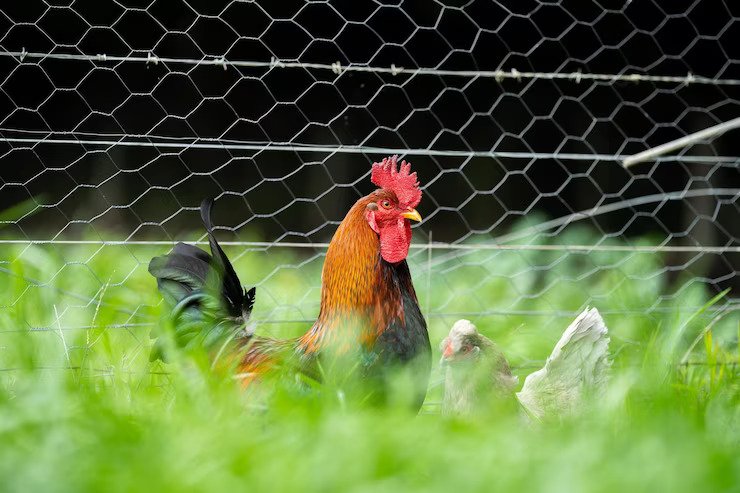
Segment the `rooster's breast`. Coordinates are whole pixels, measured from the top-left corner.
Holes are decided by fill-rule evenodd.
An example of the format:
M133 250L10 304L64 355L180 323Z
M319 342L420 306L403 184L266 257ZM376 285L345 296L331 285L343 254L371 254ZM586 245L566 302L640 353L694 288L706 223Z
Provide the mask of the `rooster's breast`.
M426 323L420 309L413 287L407 263L403 262L393 265L383 262L394 284L400 288L400 301L402 305L403 319L393 318L381 332L376 341L373 350L377 358L377 364L386 377L408 377L407 381L412 381L414 388L414 401L419 408L425 399L431 367L431 348Z

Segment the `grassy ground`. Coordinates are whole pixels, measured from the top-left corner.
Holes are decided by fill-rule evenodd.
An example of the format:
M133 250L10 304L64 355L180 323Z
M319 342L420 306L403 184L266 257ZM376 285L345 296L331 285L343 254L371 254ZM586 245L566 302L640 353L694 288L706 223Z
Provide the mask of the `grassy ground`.
M422 414L414 417L401 406L378 409L344 405L332 390L313 396L282 385L267 399L242 392L229 376L208 371L195 356L185 354L174 364L148 363L149 333L162 311L154 283L145 270L149 258L167 249L148 247L33 246L4 249L0 289L0 491L442 491L740 491L740 382L736 362L740 357L737 313L716 316L727 300L713 301L703 286L684 278L669 286L659 257L654 254L476 251L463 256L415 249L410 260L422 307L428 310L433 347L460 315L474 319L482 331L498 341L522 376L543 359L575 313L590 303L601 309L612 334L613 376L608 396L579 418L556 425L528 426L515 416L494 414L464 419L443 418L436 411L441 389L433 386ZM255 318L299 321L260 325L260 332L286 336L300 332L316 314L321 260L277 250L247 253L229 248L245 284L260 280ZM564 239L575 244L590 240L582 233Z

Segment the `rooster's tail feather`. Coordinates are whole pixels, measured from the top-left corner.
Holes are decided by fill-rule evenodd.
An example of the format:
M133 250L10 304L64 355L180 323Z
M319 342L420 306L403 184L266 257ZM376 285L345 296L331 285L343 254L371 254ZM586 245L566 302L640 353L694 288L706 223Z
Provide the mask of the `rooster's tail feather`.
M174 325L177 342L187 345L190 341L200 339L208 345L208 341L217 342L222 334L233 334L238 330L245 330L250 337L253 329L248 323L255 299L255 288L243 289L234 268L215 238L211 219L212 199L205 199L201 205L201 216L207 231L212 255L194 246L183 243L176 244L171 253L153 258L149 265L149 271L157 280L158 288L166 302L172 307L171 317ZM154 358L160 357L160 351L155 348Z

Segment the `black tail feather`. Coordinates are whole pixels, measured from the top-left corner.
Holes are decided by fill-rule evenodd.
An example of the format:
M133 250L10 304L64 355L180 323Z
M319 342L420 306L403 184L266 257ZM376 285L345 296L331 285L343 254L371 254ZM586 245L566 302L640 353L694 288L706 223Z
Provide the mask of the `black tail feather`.
M247 300L239 279L231 263L218 243L213 233L213 227L211 219L211 211L214 201L213 199L209 198L202 201L200 210L202 219L209 237L209 242L213 259L213 266L219 270L222 277L222 295L227 304L227 308L231 316L237 317L242 316Z
M180 242L174 246L172 253L185 255L193 257L201 260L210 264L211 258L209 254L196 246Z
M204 337L214 326L229 333L229 327L234 329L246 327L255 299L256 288L252 288L248 290L242 287L234 268L214 236L211 215L214 199L205 199L201 205L201 216L207 232L212 255L195 246L177 242L171 253L153 258L149 265L149 271L157 280L159 290L168 303L174 307L173 317L179 341L197 340L192 337L193 329ZM192 323L201 320L201 328L196 330ZM180 329L188 334L179 334Z
M256 287L253 287L248 290L244 290L245 301L244 306L247 311L250 312L252 311L255 300L256 294Z
M149 272L155 277L159 279L167 279L178 282L187 286L192 290L202 289L206 284L211 268L208 262L194 256L178 253L173 253L177 250L177 246L173 252L165 256L155 257L151 260L149 266Z

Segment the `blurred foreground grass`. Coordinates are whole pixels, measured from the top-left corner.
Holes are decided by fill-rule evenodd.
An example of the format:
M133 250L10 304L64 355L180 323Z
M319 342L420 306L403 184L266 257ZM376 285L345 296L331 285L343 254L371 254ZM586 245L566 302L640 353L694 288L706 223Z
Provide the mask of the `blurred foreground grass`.
M660 256L651 253L534 251L411 252L410 262L422 308L428 311L433 348L457 318L470 318L500 345L522 376L542 362L572 317L589 303L601 310L612 334L613 376L607 397L582 416L558 425L528 426L515 416L492 415L447 420L436 412L441 388L433 385L421 416L412 416L402 408L375 409L344 405L330 390L318 398L282 386L266 401L241 390L229 375L215 375L187 355L174 364L148 363L149 333L160 317L160 298L145 268L151 256L167 251L165 247L75 246L5 248L1 253L0 308L0 491L470 491L740 491L740 383L737 365L740 354L737 314L724 298L705 308L714 293L687 277L669 285ZM293 321L262 324L258 331L284 337L302 332L316 314L322 257L301 255L274 248L265 253L229 249L245 285L260 280L255 319ZM564 243L588 243L587 233L573 233Z

